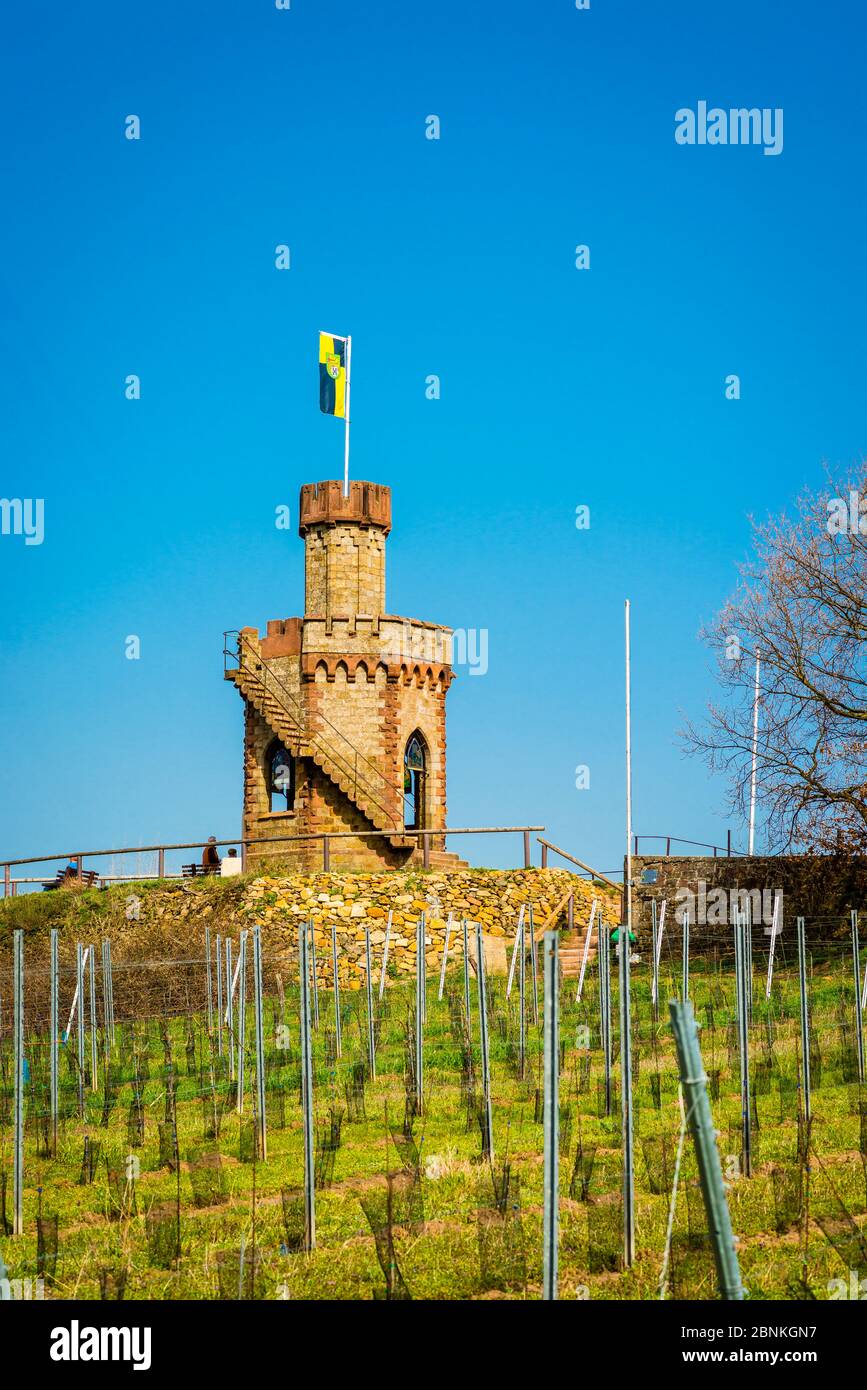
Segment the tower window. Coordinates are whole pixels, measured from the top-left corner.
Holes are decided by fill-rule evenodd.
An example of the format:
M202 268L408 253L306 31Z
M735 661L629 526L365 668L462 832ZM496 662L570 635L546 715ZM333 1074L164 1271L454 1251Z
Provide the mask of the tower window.
M295 792L295 771L293 759L280 742L275 742L270 747L267 758L267 772L270 812L284 812L293 809Z
M426 760L424 746L419 734L413 734L407 744L404 759L404 803L405 825L406 829L420 829L424 827Z

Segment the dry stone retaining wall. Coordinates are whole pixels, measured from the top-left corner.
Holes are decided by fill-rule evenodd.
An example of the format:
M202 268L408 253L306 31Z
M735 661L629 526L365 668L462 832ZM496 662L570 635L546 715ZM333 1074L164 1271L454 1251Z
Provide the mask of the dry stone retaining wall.
M482 925L488 963L494 969L502 968L506 942L513 939L522 905L532 905L536 932L570 891L574 896L574 923L577 930L586 926L594 896L601 902L606 920L613 924L619 920L619 894L557 869L504 871L488 870L419 874L396 873L291 875L253 880L245 896L244 909L247 925L261 925L264 949L273 959L280 954L289 966L297 956L297 928L303 921L312 919L318 958L330 979L331 927L336 925L339 957L339 979L351 989L361 988L365 978L365 928L370 928L375 961L380 962L389 911L392 915L389 955L389 974L396 979L416 971L416 924L422 912L426 915L426 957L429 970L437 969L441 961L449 912L458 928L463 918ZM450 950L460 957L461 933L453 929ZM565 906L555 924L565 926Z
M152 974L141 975L142 987L158 991L165 983L167 1008L175 1007L174 993L201 992L205 929L210 928L213 951L217 932L237 940L240 929L261 926L263 961L269 990L278 971L287 983L297 977L298 927L312 919L321 982L331 984L331 925L337 929L341 982L352 991L365 983L365 929L370 927L377 982L388 913L392 913L388 976L400 980L415 971L416 927L421 912L426 913L428 970L439 969L449 912L458 928L462 919L482 925L488 967L502 971L513 941L522 904L532 905L536 933L569 892L573 893L575 933L584 934L594 896L601 902L607 923L617 923L620 894L559 869L473 870L446 872L286 873L225 879L200 879L188 884L167 882L118 885L104 892L78 889L0 900L0 987L11 964L11 928L21 926L25 933L25 972L41 1005L45 1002L50 926L59 927L60 962L66 984L75 959L75 943L110 940L116 967L161 962ZM452 932L450 952L461 960L461 932ZM567 925L565 905L556 918L558 928Z

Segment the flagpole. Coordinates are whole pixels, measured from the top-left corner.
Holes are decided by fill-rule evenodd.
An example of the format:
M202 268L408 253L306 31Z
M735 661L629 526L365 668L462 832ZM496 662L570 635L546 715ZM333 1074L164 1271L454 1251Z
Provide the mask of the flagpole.
M759 708L760 651L757 647L756 656L753 715L752 759L749 816L748 855L752 856L754 852L754 841L756 798L757 752Z
M346 377L345 396L345 443L343 497L349 497L349 456L350 434L350 400L351 378L351 335L345 339Z
M625 751L626 759L626 873L625 914L628 938L632 931L632 759L631 738L631 649L630 626L630 600L625 600Z

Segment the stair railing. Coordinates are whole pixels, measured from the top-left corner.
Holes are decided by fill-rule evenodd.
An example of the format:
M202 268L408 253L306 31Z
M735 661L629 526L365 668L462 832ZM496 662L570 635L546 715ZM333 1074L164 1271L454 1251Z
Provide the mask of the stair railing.
M356 804L360 785L364 799L372 802L390 822L394 822L394 789L385 774L370 760L322 713L317 716L339 742L337 749L310 728L305 710L261 656L256 647L238 631L231 630L224 633L224 671L228 674L238 670L259 682L264 692L272 696L292 721L299 740L313 746L352 782ZM405 822L408 800L402 793L399 804ZM405 827L395 825L395 834L401 834ZM238 664L230 667L229 660L234 659ZM234 648L230 646L230 638L235 640Z

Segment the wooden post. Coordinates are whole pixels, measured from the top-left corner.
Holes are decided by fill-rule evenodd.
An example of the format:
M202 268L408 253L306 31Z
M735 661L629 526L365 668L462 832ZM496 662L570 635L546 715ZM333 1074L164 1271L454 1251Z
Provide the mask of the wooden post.
M523 832L524 848L524 865L525 869L529 869L531 866L530 832L526 830Z
M162 880L165 876L165 849L161 846L158 852L158 878Z
M541 851L541 866L543 869L547 868L548 860L548 846L543 841Z
M426 870L430 868L430 839L429 835L426 831L422 836L423 854L423 866Z
M323 872L330 872L330 842L327 834L323 836Z
M9 864L4 864L4 896L10 896L10 888L11 870Z

